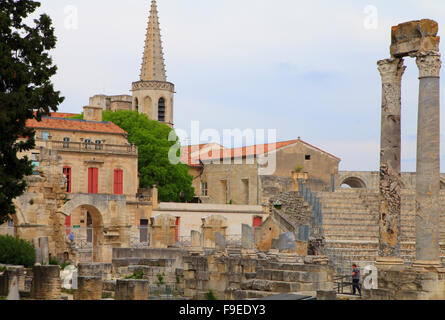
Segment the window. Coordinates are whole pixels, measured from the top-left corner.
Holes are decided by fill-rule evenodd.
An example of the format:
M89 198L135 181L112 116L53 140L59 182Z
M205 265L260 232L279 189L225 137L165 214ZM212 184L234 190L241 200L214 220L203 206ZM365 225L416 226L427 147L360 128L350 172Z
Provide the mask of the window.
M207 182L201 182L201 196L208 196L208 186Z
M86 139L85 142L85 149L91 149L91 140L90 139Z
M164 98L160 98L158 104L158 121L163 122L165 122L165 100Z
M98 194L98 168L89 168L88 171L88 193Z
M41 136L42 140L49 140L50 133L45 131L42 131L42 135Z
M305 160L311 160L311 155L305 155Z
M66 137L64 138L63 139L64 143L63 144L63 148L69 148L69 146L70 138Z
M114 194L117 195L122 195L123 193L123 170L119 169L115 169L117 170L114 170Z
M101 140L96 140L95 143L95 150L101 150L103 149L102 142Z
M72 192L71 191L71 184L72 178L71 171L71 167L63 167L63 173L65 176L67 180L66 191L68 193Z
M39 175L39 171L38 173L35 169L39 166L38 156L39 158L39 153L32 153L31 158L33 170L33 175Z
M139 227L140 233L140 241L141 243L145 243L149 242L149 236L148 232L149 228L149 223L148 219L140 219L140 229Z

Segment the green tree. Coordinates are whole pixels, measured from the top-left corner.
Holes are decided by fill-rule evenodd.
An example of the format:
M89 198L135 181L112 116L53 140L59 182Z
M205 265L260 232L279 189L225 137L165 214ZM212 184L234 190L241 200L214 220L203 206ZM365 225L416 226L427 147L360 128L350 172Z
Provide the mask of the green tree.
M10 214L16 213L12 200L24 193L26 186L24 176L32 174L32 165L30 160L26 157L19 159L16 153L32 149L35 145L34 131L26 126L26 121L33 118L39 121L52 110L56 111L63 98L54 89L50 78L55 75L57 69L49 55L49 51L55 47L56 39L50 17L44 14L30 22L25 22L26 18L40 6L39 2L28 0L0 0L0 7L0 149L0 223L5 222Z
M171 148L176 142L168 139L172 129L165 124L149 119L146 115L135 112L122 110L117 112L107 111L103 111L103 120L112 122L127 132L129 141L135 143L138 147L139 156L138 165L140 176L140 188L146 188L157 184L159 200L165 202L187 202L191 201L194 195L194 188L192 187L193 177L189 173L188 168L184 163L172 164L169 160L168 155ZM82 119L83 115L77 115L72 118Z

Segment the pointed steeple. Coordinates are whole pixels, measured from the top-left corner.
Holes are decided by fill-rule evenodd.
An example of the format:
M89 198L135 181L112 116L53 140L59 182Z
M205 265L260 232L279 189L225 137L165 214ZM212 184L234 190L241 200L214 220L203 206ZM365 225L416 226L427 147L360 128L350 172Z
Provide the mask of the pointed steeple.
M166 74L163 51L160 31L158 14L156 0L152 0L150 15L147 30L146 39L143 58L140 79L142 81L166 81Z

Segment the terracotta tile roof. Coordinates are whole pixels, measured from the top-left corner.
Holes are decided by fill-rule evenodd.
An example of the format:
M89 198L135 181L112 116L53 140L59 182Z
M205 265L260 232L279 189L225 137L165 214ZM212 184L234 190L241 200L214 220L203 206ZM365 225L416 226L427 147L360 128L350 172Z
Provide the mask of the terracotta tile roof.
M250 146L238 148L228 149L222 147L218 150L211 150L205 154L200 153L199 157L195 156L191 157L192 153L191 152L192 148L197 146L188 146L181 149L182 153L181 162L187 164L191 167L199 167L199 160L203 161L216 160L218 159L221 160L228 158L234 159L242 157L240 158L251 156L257 156L283 148L294 144L300 142L308 146L326 154L340 161L341 159L304 141L302 140L291 140L287 141L279 142L276 143ZM199 145L199 149L203 149L202 145Z
M55 114L59 117L42 117L42 121L40 123L34 119L28 120L26 123L27 127L39 129L67 130L72 131L95 132L105 133L126 135L128 133L122 129L118 126L111 122L98 122L81 120L69 119L60 116L60 114Z
M69 118L77 115L79 114L71 113L67 113L53 112L55 113L51 113L51 117L56 118Z
M192 158L198 158L204 159L209 157L209 151L211 155L212 154L211 150L218 149L224 149L222 146L215 143L205 143L205 144L185 146L181 147L181 162L183 163L187 163L189 166L194 167L200 167L199 163L193 164L192 162ZM211 149L207 150L207 153L202 153L203 149L207 149L207 147ZM198 153L197 155L195 154Z

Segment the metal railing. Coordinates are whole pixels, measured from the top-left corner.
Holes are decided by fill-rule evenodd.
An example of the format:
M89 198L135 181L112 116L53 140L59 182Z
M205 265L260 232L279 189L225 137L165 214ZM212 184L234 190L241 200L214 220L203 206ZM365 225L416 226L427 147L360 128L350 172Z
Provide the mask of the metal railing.
M84 250L93 249L93 245L94 229L92 228L87 228L83 227L85 228L66 228L66 233L67 237L70 242L72 248L75 249L80 250Z
M137 146L128 144L129 145L121 145L103 144L84 142L57 141L49 140L45 140L37 137L36 141L38 146L43 146L49 149L60 151L82 152L95 153L106 153L117 154L134 155L138 155L138 150Z
M322 207L320 198L317 197L315 193L312 192L311 188L304 184L302 179L298 179L298 181L300 196L303 197L305 202L308 202L311 207L311 213L310 220L311 218L310 228L308 236L323 236L323 230Z

